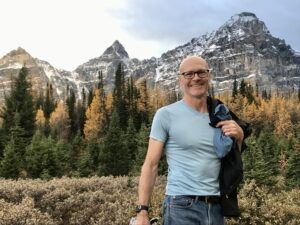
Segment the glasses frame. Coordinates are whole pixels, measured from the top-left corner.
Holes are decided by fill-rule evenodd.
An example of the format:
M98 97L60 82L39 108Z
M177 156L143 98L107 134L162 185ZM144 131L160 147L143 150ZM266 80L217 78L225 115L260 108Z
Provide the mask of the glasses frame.
M189 71L181 73L180 75L182 75L185 79L189 79L189 80L194 78L196 73L199 79L200 78L207 78L209 73L210 73L210 69L201 69L203 70L193 71ZM190 74L191 72L192 74L192 75Z

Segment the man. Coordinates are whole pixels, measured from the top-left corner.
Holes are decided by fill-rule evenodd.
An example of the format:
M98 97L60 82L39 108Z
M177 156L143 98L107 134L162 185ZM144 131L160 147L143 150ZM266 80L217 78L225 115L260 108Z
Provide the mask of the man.
M221 160L217 157L213 142L213 138L215 131L213 127L209 125L210 121L208 110L207 95L209 84L211 77L208 64L205 60L200 57L194 56L189 56L182 61L179 68L180 75L179 78L180 87L183 93L183 99L170 105L163 107L157 111L153 120L150 136L147 155L142 168L139 184L139 194L137 210L137 218L136 225L149 225L148 208L157 173L158 164L164 148L165 148L168 165L168 178L166 190L166 194L163 206L163 219L164 225L220 225L224 224L224 218L221 211L220 200L219 176L221 164ZM244 133L241 127L233 120L227 120L218 122L216 126L221 128L223 135L234 138L239 149L241 149L244 137Z

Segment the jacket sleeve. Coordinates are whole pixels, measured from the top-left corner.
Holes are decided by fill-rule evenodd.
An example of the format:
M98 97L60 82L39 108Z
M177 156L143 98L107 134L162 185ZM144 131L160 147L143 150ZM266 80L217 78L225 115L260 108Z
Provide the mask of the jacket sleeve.
M252 130L249 123L239 119L230 109L229 112L233 120L237 122L237 123L242 129L244 133L244 139L242 143L241 149L242 153L247 147L247 146L244 140L251 134ZM215 116L214 115L214 110L218 104L224 104L223 102L218 99L214 99L208 96L207 101L208 108L210 120L210 125L213 126L220 121L217 121Z
M231 111L230 110L230 115L231 115L233 120L237 122L237 123L242 129L244 133L244 137L241 148L241 152L243 152L247 147L246 142L245 144L245 139L250 136L251 132L252 134L252 128L251 130L250 124L240 119Z

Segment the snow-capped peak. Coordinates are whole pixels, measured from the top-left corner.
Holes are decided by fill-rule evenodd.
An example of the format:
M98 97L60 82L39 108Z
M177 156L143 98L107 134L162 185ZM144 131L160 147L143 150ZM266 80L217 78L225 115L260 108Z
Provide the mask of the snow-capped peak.
M122 44L117 40L108 48L107 48L103 54L104 55L112 55L119 58L123 59L125 58L129 58L129 56Z

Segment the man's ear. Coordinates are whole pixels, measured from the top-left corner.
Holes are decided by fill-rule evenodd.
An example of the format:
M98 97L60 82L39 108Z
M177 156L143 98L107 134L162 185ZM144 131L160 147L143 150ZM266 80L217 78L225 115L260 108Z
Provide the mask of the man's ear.
M211 81L213 77L212 70L213 69L209 69L209 74L208 72L209 76L208 77L210 81Z
M183 76L179 75L178 78L178 82L180 87L182 82Z

